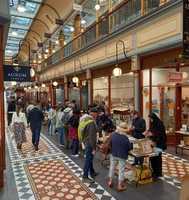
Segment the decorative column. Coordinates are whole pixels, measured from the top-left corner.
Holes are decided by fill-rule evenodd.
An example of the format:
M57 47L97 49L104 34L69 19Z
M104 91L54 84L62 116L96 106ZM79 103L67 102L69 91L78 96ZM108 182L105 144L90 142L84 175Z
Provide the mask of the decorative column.
M140 67L139 56L135 55L137 56L133 56L131 59L131 69L134 73L134 103L135 107L134 109L138 111L140 111L140 94L139 96L140 90L140 86L139 73Z
M52 84L52 81L49 85L49 89L50 97L51 105L54 106L56 105L55 92L54 88Z
M88 103L89 105L92 104L92 77L91 70L89 69L86 70L86 75L88 86Z
M145 13L145 0L141 0L141 15L143 16Z
M77 14L74 19L74 31L73 36L74 38L78 36L81 32L81 18L80 14Z
M58 40L59 42L60 47L63 48L64 47L65 37L62 29L59 34Z
M64 76L64 98L65 96L64 100L68 100L69 96L68 98L68 80L67 76Z
M52 53L52 42L53 41L49 40L49 47L48 45L49 55L53 54Z
M4 109L4 85L3 68L3 57L4 53L3 44L3 34L4 36L3 30L3 26L0 25L0 188L2 188L4 184L3 171L4 173L5 165L5 126Z

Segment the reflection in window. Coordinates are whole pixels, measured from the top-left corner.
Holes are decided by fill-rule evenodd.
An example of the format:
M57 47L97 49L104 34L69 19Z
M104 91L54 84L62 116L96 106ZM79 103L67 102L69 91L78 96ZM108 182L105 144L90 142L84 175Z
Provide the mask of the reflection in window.
M111 106L112 110L133 110L134 108L134 79L133 74L127 74L117 77L112 77L111 80L111 101L112 105Z
M105 103L108 104L108 77L103 77L99 78L93 79L93 102L96 103L101 103L103 101L107 102Z

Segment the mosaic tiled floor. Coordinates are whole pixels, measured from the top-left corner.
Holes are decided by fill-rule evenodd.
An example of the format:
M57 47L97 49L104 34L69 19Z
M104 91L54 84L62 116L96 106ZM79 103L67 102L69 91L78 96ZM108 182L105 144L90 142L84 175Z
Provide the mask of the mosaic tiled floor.
M40 146L41 151L33 153L30 144L26 144L21 151L17 151L14 139L11 135L10 131L8 131L7 136L7 143L11 162L13 171L15 178L19 199L20 200L65 200L69 199L78 200L115 200L115 198L110 194L101 186L97 183L91 184L84 184L81 179L82 175L82 169L77 165L68 157L64 154L50 141L42 134Z
M175 186L178 188L182 187L181 186L181 182L183 178L185 175L189 175L189 161L185 159L183 159L177 156L173 156L173 155L168 153L164 153L162 158L163 164L162 163L164 177L161 179L164 180L170 184Z

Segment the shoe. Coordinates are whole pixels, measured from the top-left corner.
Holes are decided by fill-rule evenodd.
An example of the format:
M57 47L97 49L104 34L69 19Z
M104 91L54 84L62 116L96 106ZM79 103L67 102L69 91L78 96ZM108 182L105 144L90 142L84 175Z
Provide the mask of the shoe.
M99 175L99 173L97 172L95 172L89 176L92 176L90 177L94 179L95 177Z
M92 179L88 177L83 177L82 180L84 183L90 183L91 184L95 182L94 179Z
M113 186L113 182L111 178L109 178L108 183L108 187L112 188Z
M76 158L79 157L79 154L72 154L71 156Z
M125 183L124 184L124 180L123 182L119 183L117 188L118 192L120 192L126 190L127 187Z
M38 145L35 145L34 149L35 147L35 151L38 151L39 150Z

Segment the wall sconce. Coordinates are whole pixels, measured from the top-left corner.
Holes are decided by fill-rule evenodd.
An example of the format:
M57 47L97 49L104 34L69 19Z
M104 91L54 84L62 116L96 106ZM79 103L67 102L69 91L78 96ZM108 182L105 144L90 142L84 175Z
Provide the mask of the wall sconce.
M57 87L58 86L58 82L54 81L53 84L54 87Z
M47 86L44 84L41 85L43 89L44 88Z
M118 53L118 44L121 43L123 47L123 52L125 56L125 58L127 58L126 51L126 49L125 44L123 40L118 40L116 43L116 63L115 68L114 68L112 73L114 77L115 76L121 76L122 74L122 70L119 66Z

